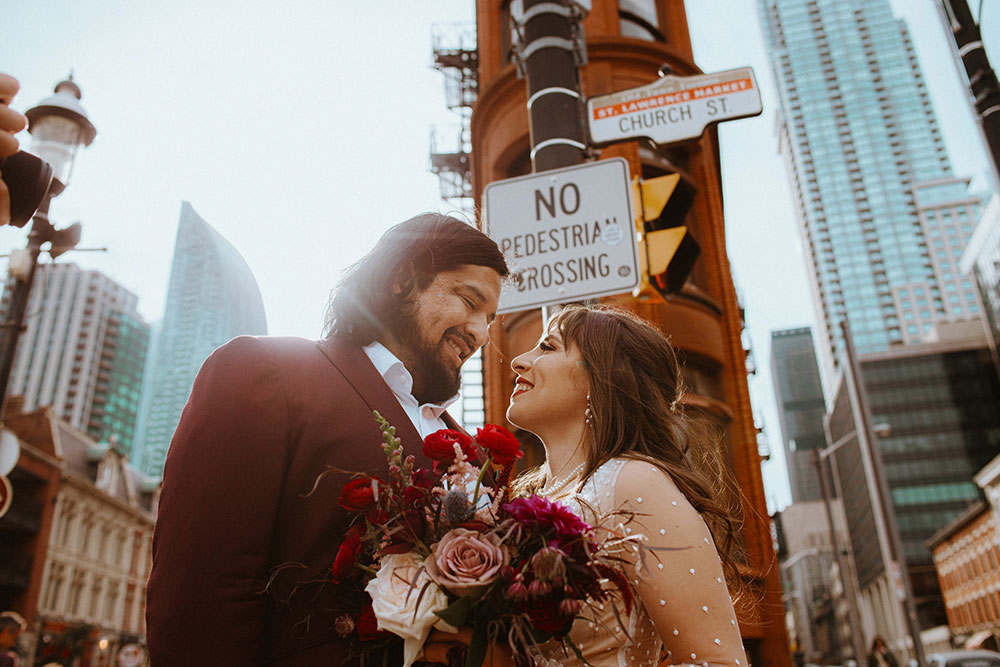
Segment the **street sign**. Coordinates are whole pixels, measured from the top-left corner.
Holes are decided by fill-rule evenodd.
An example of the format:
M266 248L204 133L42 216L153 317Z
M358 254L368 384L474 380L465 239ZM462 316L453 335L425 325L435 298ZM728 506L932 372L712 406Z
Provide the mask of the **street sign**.
M628 292L638 285L640 276L632 208L628 163L620 157L490 183L483 191L485 232L499 245L511 268L515 283L502 289L498 311L503 313Z
M716 73L686 77L668 75L651 84L589 99L587 103L587 113L592 143L599 145L639 138L650 138L657 146L698 138L709 124L757 115L762 112L761 98L752 68L746 67Z

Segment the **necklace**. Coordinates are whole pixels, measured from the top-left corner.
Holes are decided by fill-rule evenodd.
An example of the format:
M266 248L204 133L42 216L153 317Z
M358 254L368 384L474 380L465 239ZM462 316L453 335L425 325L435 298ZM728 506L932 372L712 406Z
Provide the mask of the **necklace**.
M542 495L550 495L560 490L568 484L584 467L585 463L581 463L576 467L566 476L561 480L557 480L546 488L544 487L538 492Z

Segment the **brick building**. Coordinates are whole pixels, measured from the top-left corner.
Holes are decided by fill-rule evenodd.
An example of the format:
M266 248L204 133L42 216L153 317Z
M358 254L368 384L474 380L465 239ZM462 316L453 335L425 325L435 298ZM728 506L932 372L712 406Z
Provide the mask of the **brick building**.
M22 415L11 401L4 423L20 440L21 456L10 476L15 490L11 511L0 520L0 532L6 556L0 566L0 607L17 611L29 624L20 641L27 665L37 659L69 660L83 667L100 667L115 664L115 654L126 644L143 644L145 587L151 561L150 552L158 485L133 469L114 443L98 443L57 416L50 407Z
M646 142L628 141L600 149L600 158L622 157L628 162L630 175L648 178L677 173L698 191L684 222L703 250L686 285L667 302L626 296L606 298L656 323L684 353L687 402L715 420L724 434L715 455L730 472L746 507L742 540L746 599L755 601L738 609L744 640L752 664L782 667L790 664L779 575L769 527L761 477L760 458L747 385L747 353L742 344L743 323L725 246L718 133L711 127L700 138L667 147L651 148ZM510 17L513 3L508 0L490 0L477 3L477 42L475 48L451 55L452 68L460 70L467 94L458 103L471 107L469 152L463 155L470 175L464 191L481 205L483 188L494 181L526 175L532 168L527 92L512 56ZM579 72L583 97L607 94L656 81L662 65L681 77L702 73L694 61L683 0L643 0L636 2L595 0L583 23L588 63ZM506 424L504 416L514 379L508 361L533 346L543 327L538 309L504 315L491 330L492 345L483 355L485 414L487 422Z
M986 493L989 502L977 502L927 541L927 547L931 549L946 608L949 628L955 641L973 645L997 648L1000 635L1000 508L996 503L1000 490L1000 455L975 476L975 481Z

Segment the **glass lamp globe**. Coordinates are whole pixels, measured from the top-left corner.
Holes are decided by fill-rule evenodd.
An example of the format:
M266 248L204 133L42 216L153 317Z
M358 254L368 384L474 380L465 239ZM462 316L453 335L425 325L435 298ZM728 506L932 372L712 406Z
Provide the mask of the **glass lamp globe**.
M28 130L32 137L30 151L53 166L53 177L65 186L69 181L75 156L80 146L90 146L96 135L96 129L90 121L86 112L80 103L82 95L80 89L71 77L57 84L53 95L43 100L36 106L24 112L30 122Z

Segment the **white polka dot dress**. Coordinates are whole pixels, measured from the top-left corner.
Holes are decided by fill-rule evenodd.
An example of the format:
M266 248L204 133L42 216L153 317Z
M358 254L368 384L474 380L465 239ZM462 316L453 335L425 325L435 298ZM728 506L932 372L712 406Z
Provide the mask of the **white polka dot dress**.
M669 659L665 664L707 667L746 667L741 638L720 562L707 527L666 474L654 466L638 460L614 459L601 466L584 484L566 488L552 499L565 503L590 522L596 522L595 516L620 508L637 513L634 521L617 529L620 535L633 537L645 547L637 560L633 546L627 548L635 569L627 576L637 580L638 599L627 617L622 606L605 603L592 609L585 607L567 639L579 648L586 661L596 667L654 667L665 654ZM532 656L535 665L582 667L582 663L571 650L567 656L559 644L550 642L539 647L539 654Z

